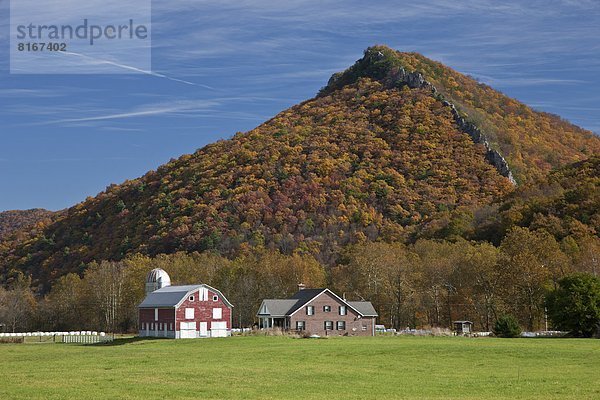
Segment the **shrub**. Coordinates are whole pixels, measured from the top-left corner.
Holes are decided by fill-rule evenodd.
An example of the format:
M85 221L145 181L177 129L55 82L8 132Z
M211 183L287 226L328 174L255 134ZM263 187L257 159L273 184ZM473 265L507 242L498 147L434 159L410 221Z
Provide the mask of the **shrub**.
M510 338L519 337L522 331L520 326L518 322L514 316L510 315L502 315L496 322L493 331L495 335L499 337Z
M564 278L559 281L559 285L557 289L549 293L546 300L546 305L548 309L548 314L555 328L568 331L574 336L590 337L597 333L600 329L600 278L587 274L575 274Z

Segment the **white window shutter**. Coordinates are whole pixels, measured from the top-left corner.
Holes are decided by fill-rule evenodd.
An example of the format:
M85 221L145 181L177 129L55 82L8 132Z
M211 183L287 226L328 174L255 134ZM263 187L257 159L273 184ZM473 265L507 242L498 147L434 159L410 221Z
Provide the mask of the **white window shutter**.
M208 299L208 289L203 287L202 287L199 292L199 296L201 301L207 301Z
M194 319L194 308L186 308L185 311L185 319Z

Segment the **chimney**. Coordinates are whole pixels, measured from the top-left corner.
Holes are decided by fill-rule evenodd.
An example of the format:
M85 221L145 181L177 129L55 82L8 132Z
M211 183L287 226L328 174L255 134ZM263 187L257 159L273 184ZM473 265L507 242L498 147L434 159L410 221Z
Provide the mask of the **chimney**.
M301 291L305 289L306 287L306 285L302 283L299 283L298 286L298 290Z

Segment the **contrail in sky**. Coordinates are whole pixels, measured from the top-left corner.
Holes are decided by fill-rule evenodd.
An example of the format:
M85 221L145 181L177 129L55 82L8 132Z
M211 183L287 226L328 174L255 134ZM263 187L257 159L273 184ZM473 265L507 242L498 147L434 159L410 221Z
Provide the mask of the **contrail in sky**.
M93 61L98 64L106 64L115 66L121 68L157 77L167 79L172 81L194 86L201 87L211 90L217 90L210 86L196 83L176 78L171 77L163 74L151 71L145 70L135 67L123 64L117 63L112 61L99 59L82 54L68 51L63 51L62 54L72 55L84 58Z

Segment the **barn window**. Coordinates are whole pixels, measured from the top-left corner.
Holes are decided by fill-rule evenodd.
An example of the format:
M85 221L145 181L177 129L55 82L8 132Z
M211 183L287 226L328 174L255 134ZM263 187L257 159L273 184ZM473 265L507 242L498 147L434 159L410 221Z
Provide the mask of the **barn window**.
M296 330L301 331L305 330L305 321L296 321Z
M323 311L326 312L330 312L331 310L331 306L329 305L324 305L323 307Z
M218 296L214 295L216 296L213 296L213 302L217 302L218 300Z
M347 310L346 306L339 306L339 315L347 315Z
M363 325L362 327L362 331L367 331L367 325Z
M213 319L221 319L222 317L222 309L220 308L213 308Z
M314 315L314 306L306 306L306 315Z
M327 330L333 330L333 321L324 321L324 329Z
M185 319L194 319L194 308L186 308L185 311Z
M193 302L195 299L193 295L192 295L190 296L189 296L188 300L191 302Z
M344 321L337 321L337 330L345 330L346 328L346 322Z

